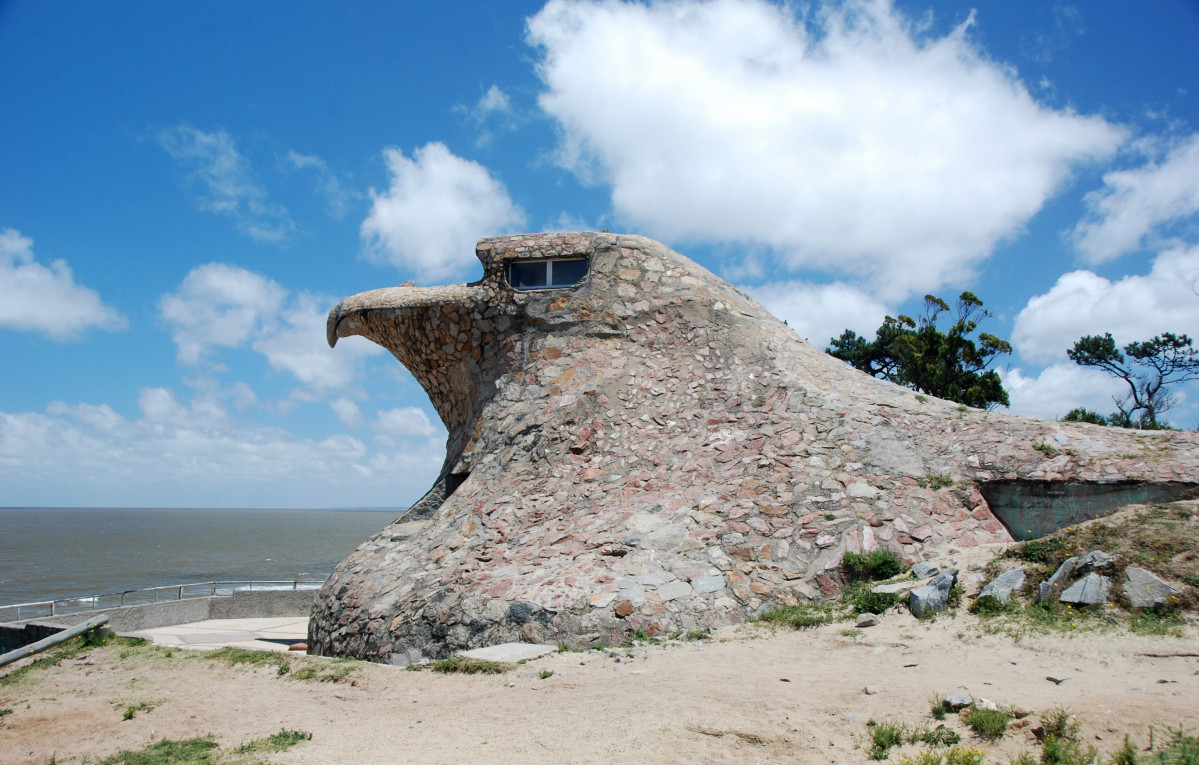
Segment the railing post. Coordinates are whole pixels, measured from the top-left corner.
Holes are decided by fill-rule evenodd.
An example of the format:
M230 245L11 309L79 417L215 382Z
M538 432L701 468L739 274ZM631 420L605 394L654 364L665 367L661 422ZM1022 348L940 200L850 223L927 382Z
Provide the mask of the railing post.
M50 616L54 616L55 614L55 602L51 600L50 607Z

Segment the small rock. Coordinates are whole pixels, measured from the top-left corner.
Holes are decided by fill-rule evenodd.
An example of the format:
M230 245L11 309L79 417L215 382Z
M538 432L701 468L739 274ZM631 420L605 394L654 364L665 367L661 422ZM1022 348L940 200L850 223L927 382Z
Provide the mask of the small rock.
M1175 597L1181 592L1165 582L1152 573L1144 569L1130 566L1124 569L1126 580L1123 586L1123 591L1133 608L1152 608L1166 605L1171 598Z
M1072 675L1050 675L1045 678L1049 681L1052 682L1056 685L1059 685L1067 680L1071 679Z
M985 698L980 698L975 700L975 707L991 711L998 711L998 706L995 702Z
M1078 575L1095 571L1105 570L1114 566L1118 560L1118 556L1099 550L1089 552L1078 559L1075 573Z
M977 563L972 563L968 566L968 570L972 572L976 571L980 571L985 567L981 564L976 562Z
M876 615L870 614L862 614L857 619L855 623L856 627L870 627L878 624L878 619Z
M1095 573L1091 573L1082 579L1076 582L1060 594L1060 602L1081 605L1099 605L1107 602L1111 591L1112 583L1111 578Z
M945 693L942 699L946 705L955 711L962 709L969 706L974 703L974 699L969 694L960 692Z
M908 603L911 613L918 618L938 612L947 606L950 591L956 578L957 569L951 569L936 576L926 585L912 590L909 594L909 599Z
M1021 591L1025 582L1025 572L1023 568L1016 568L1003 573L984 586L977 597L991 596L1003 602L1008 602L1013 592Z
M876 695L881 692L879 686L865 686L864 691L865 695Z
M912 570L913 575L918 579L925 579L939 574L941 570L937 564L932 562L921 562L913 565Z
M1068 581L1080 558L1072 557L1067 559L1047 581L1041 583L1038 587L1036 598L1037 604L1056 601L1065 588Z

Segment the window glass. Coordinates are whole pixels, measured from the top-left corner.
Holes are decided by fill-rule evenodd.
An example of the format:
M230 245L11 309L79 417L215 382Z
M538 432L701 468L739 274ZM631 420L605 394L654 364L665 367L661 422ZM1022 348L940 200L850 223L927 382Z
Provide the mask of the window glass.
M555 287L566 287L574 285L583 279L587 273L587 260L564 260L550 261L551 277L551 285Z
M509 282L514 289L522 290L543 288L547 287L547 261L518 261L510 263L509 274Z
M569 260L550 260L514 261L509 264L508 277L509 284L516 290L530 290L569 287L579 283L588 273L587 259L571 259Z

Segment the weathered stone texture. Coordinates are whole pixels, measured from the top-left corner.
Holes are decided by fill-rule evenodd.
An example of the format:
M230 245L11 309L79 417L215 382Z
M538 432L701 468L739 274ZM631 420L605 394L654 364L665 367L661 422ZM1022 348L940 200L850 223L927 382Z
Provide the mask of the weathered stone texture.
M449 431L443 493L434 491L418 533L394 525L367 542L341 564L323 588L311 621L310 645L315 652L390 661L509 641L590 645L621 640L635 629L655 633L735 624L762 609L839 592L841 554L884 546L915 562L957 548L1010 539L976 486L997 479L1100 481L1136 475L1155 482L1190 482L1199 474L1199 448L1193 433L1140 433L969 410L868 377L813 347L743 294L683 256L643 237L588 233L523 235L480 240L477 251L486 273L477 284L427 288L399 287L364 293L341 302L329 315L329 341L357 333L388 347L424 387ZM589 258L589 277L569 289L516 293L504 278L509 260L566 256ZM944 489L923 488L928 475L953 479ZM1048 457L1033 446L1051 441L1060 452Z

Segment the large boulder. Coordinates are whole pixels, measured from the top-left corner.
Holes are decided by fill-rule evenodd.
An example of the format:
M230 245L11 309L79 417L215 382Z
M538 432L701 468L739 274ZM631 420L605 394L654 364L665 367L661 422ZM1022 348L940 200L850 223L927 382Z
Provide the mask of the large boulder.
M922 618L929 616L947 607L952 588L956 581L957 569L950 569L939 574L926 584L910 591L908 603L909 609L915 617Z
M1125 580L1123 586L1123 593L1133 608L1158 608L1169 605L1171 601L1179 595L1181 591L1161 579L1151 572L1137 567L1128 566L1124 568Z
M388 348L424 388L448 430L446 461L434 486L410 514L369 540L337 567L320 593L309 623L312 652L400 663L490 644L518 641L587 646L623 640L634 631L667 632L732 624L770 608L839 592L841 555L885 546L909 561L934 559L974 544L1012 541L977 487L1002 480L1106 482L1114 475L1146 474L1148 482L1190 482L1199 472L1199 443L1190 432L1131 432L971 410L869 377L814 347L744 294L680 254L643 237L588 233L521 235L480 240L476 250L484 275L476 283L436 287L391 287L346 298L329 313L329 340L360 334ZM548 289L516 289L541 281ZM1056 454L1035 447L1052 442Z
M978 598L987 597L993 597L1002 602L1008 602L1013 592L1021 591L1025 583L1025 570L1021 567L1004 572L983 587L979 593Z

